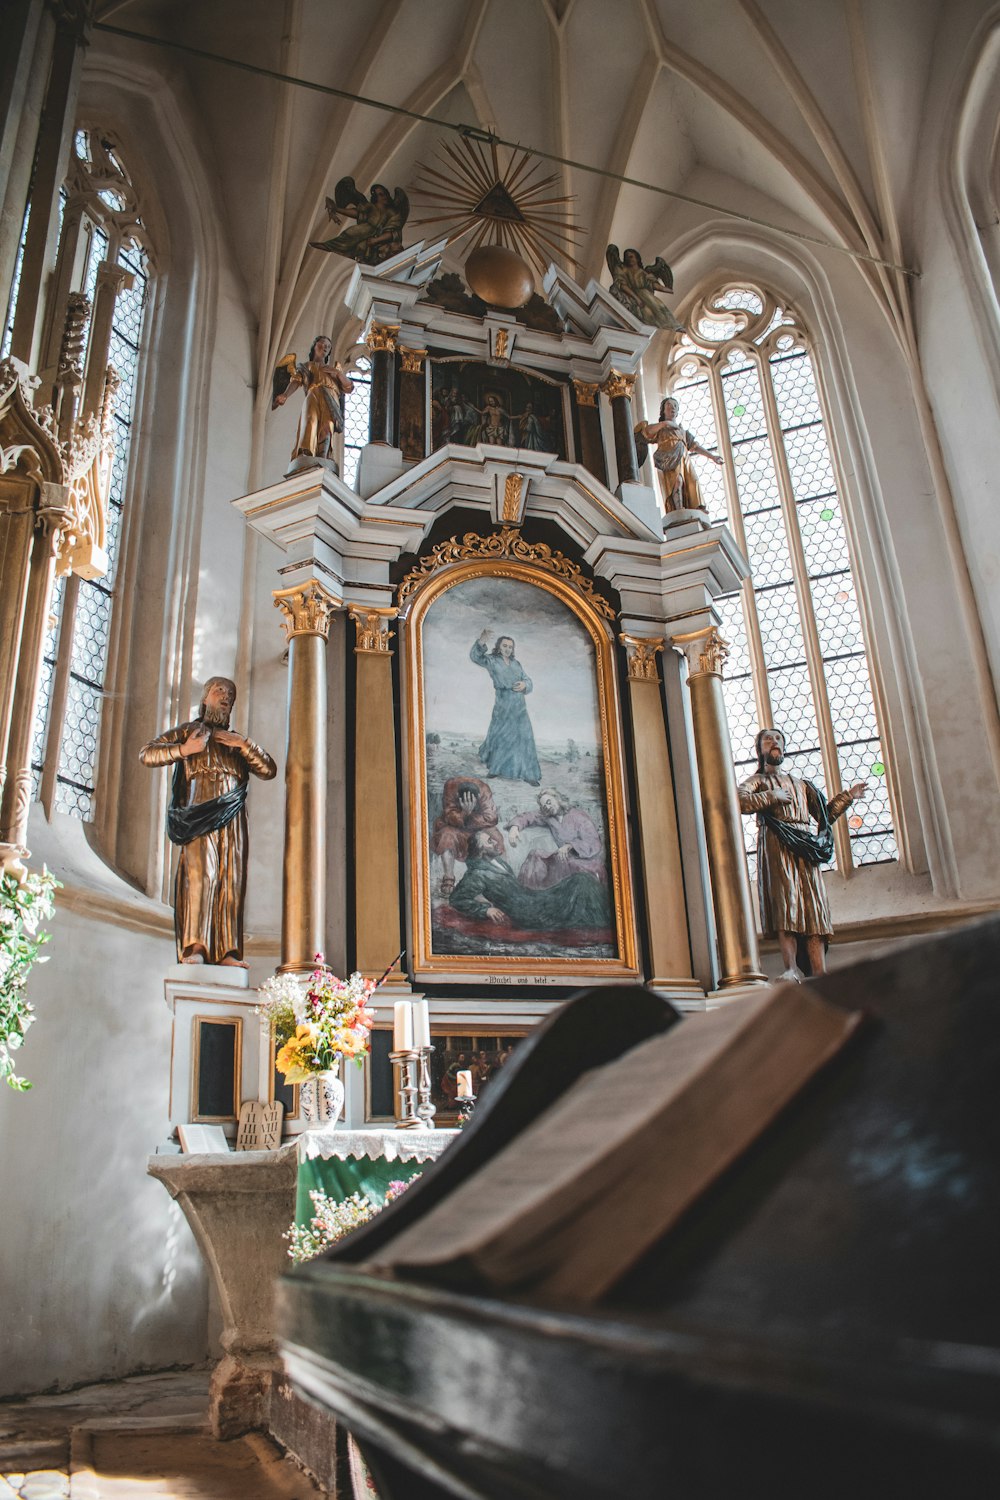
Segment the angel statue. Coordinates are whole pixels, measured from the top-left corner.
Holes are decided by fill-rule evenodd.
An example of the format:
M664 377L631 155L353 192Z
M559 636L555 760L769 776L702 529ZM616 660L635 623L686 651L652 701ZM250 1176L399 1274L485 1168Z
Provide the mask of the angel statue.
M683 331L683 326L665 305L657 301L655 293L659 291L673 293L673 278L670 266L659 256L648 266L644 266L640 252L634 248L626 248L622 258L616 245L609 244L606 251L606 259L612 278L611 293L631 313L644 324Z
M356 189L354 178L347 176L336 183L334 198L326 200L327 212L333 223L339 225L344 217L356 220L332 239L321 242L310 242L310 247L338 254L370 266L378 265L402 250L402 231L410 211L409 199L403 189L397 188L392 196L384 185L377 183L372 186L369 199Z
M328 336L320 335L313 340L307 361L300 363L294 353L285 356L274 370L272 388L272 410L284 404L292 390L301 386L306 394L292 450L292 460L288 473L316 465L326 467L339 474L338 464L330 455L333 435L344 431L340 395L353 391L353 384L338 362L330 363L332 344Z

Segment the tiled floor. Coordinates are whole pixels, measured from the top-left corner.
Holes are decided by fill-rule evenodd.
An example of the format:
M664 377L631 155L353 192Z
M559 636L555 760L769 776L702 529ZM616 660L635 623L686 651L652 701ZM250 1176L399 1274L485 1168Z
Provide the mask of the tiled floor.
M268 1439L258 1434L224 1443L213 1440L204 1424L209 1374L205 1372L183 1372L138 1377L64 1393L0 1404L0 1500L186 1500L322 1500L327 1495Z

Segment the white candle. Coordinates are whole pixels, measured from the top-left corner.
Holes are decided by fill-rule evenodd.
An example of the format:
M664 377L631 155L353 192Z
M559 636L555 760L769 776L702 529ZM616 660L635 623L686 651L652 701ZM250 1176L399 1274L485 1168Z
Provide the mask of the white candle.
M413 1026L414 1046L419 1049L429 1048L431 1044L430 1029L429 1006L426 1000L413 1001Z
M413 1034L413 1010L412 1003L408 1001L397 1001L394 1005L394 1050L398 1052L413 1050L414 1045Z
M472 1075L471 1071L464 1070L457 1072L458 1098L470 1098L473 1096L472 1085Z

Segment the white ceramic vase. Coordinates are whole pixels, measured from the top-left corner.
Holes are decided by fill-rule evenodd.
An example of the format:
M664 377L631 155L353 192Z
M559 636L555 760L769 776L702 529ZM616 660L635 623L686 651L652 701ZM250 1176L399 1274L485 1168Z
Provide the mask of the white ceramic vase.
M300 1085L299 1096L300 1110L308 1130L329 1129L337 1124L343 1112L345 1089L338 1070L314 1075Z

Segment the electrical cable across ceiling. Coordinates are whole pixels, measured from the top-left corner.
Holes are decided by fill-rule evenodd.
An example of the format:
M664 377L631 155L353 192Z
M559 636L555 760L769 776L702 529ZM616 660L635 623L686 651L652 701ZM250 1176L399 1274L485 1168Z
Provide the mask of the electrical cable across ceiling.
M691 195L503 137L480 127L458 123L359 94L208 51L177 41L95 21L91 29L129 40L173 50L195 58L388 113L398 115L485 143L529 151L533 155L566 167L647 191L733 218L829 250L912 277L921 276L919 270L806 232L782 225Z

